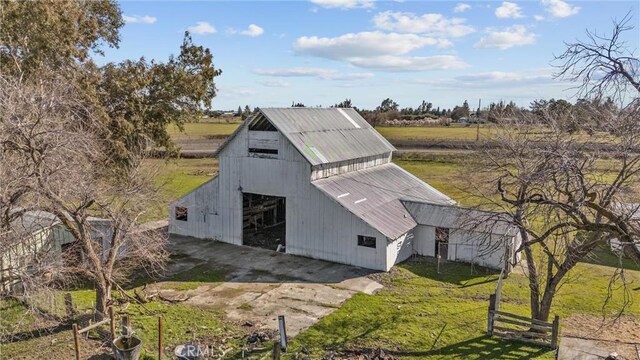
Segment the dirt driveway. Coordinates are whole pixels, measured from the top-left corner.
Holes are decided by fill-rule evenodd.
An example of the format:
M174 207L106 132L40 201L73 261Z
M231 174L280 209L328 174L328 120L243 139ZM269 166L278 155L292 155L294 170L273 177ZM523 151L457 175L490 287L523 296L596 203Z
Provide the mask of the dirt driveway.
M278 315L286 315L287 335L294 336L334 310L357 292L372 293L382 288L382 285L367 277L372 271L364 269L249 247L231 245L213 241L175 235L171 235L170 248L175 257L180 259L170 267L169 271L176 273L184 272L194 268L225 272L223 283L204 284L194 289L184 291L162 288L162 283L158 284L160 293L167 298L189 298L185 303L200 306L212 306L223 311L227 320L239 324L250 322L258 329L277 330L278 326L277 319Z

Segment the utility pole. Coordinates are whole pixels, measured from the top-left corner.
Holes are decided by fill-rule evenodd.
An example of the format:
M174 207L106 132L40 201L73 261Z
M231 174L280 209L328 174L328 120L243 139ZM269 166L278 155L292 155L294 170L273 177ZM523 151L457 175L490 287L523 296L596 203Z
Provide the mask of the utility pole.
M476 141L479 141L479 133L480 115L481 103L481 99L479 99L479 103L478 108L476 114Z

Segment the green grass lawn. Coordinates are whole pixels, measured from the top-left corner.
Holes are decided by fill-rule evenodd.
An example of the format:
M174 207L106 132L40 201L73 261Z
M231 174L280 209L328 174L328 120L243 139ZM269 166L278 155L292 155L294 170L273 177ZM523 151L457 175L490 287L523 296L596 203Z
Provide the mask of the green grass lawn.
M147 159L145 165L153 169L156 173L155 179L156 185L161 187L160 196L160 201L157 207L151 209L146 220L157 220L166 219L168 215L168 204L176 200L204 183L217 173L218 165L217 159L208 158L192 159L181 159L168 160L158 159Z
M184 131L180 131L175 125L171 125L168 127L168 131L171 137L175 140L208 138L214 136L229 136L239 126L239 122L222 123L210 122L201 122L197 123L186 123L184 126Z
M449 359L453 358L476 359L501 359L554 358L553 352L519 343L486 337L488 297L495 290L497 275L493 273L482 275L470 275L470 265L450 263L443 266L439 275L433 263L406 263L396 267L395 271L383 281L386 287L375 295L357 294L335 312L329 315L296 337L292 344L293 353L304 347L318 358L329 349L339 350L380 347L404 359ZM580 280L566 284L558 296L552 313L565 317L575 313L581 313L601 316L601 307L606 297L608 280L613 268L589 264L580 264L575 271ZM503 297L502 310L528 316L528 282L524 276L513 274L503 282ZM608 309L613 313L622 303L622 291L618 289ZM627 275L636 284L640 283L640 272L634 271ZM640 317L640 307L628 308L628 315ZM583 284L589 284L588 290Z
M116 305L114 309L119 319L126 314L130 317L134 334L142 339L145 359L154 359L158 349L157 345L158 317L162 317L164 322L164 345L171 348L195 339L209 344L218 343L225 338L225 346L233 348L229 353L236 354L242 351L244 337L236 327L224 321L222 313L215 308L194 306L181 303L171 304L156 299L143 305L132 302ZM38 358L73 358L73 339L70 325L64 325L52 331L46 331L53 325L38 320L20 303L10 300L0 301L0 335L8 333L14 334L25 331L33 332L30 339L4 344L0 342L0 359L8 358L17 359L32 359L36 348ZM223 270L215 271L197 266L189 270L162 280L161 288L182 291L192 290L202 285L215 286L222 282L226 274ZM86 314L92 311L95 300L95 293L93 289L68 290L72 297L74 307L79 314ZM64 292L59 290L45 300L40 301L39 308L51 314L64 315ZM80 346L84 355L94 354L99 346L99 342L82 340ZM155 281L147 277L142 277L129 286L127 292L130 296L134 295L133 290L141 291L144 284ZM114 289L113 296L117 303L123 296ZM108 325L101 329L108 332Z

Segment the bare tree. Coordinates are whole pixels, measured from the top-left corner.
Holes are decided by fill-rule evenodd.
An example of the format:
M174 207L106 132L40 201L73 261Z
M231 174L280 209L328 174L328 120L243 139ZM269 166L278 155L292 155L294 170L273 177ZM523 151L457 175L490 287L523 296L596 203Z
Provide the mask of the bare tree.
M630 11L619 21L614 21L614 26L611 35L599 34L595 31L586 31L587 41L577 41L573 43L565 43L566 51L555 58L558 63L557 77L580 83L578 87L578 95L588 97L599 97L609 95L615 97L623 95L629 86L640 92L640 81L638 72L640 68L640 61L635 52L639 50L635 47L630 48L624 39L625 33L635 29L630 24L632 17Z
M3 200L2 214L14 214L9 207L25 209L39 209L54 214L64 227L75 239L74 246L81 255L80 259L66 259L76 261L62 261L61 253L53 264L55 276L82 275L94 281L96 288L96 312L104 314L111 298L111 289L134 268L161 266L166 257L164 236L137 231L142 218L156 200L156 191L151 180L151 174L142 165L142 158L138 157L126 172L110 166L105 140L98 135L103 132L99 124L74 96L75 90L56 81L31 84L3 76L0 80L0 171L19 163L22 178L14 176L13 182L24 180L23 186L3 187L1 193L20 193L20 197L11 202ZM21 272L25 277L41 275L38 271ZM14 237L11 241L21 241Z
M544 110L536 114L520 112L511 124L499 125L493 140L495 147L483 151L477 172L484 178L478 182L478 192L486 205L504 212L509 223L518 230L522 241L518 251L525 253L526 263L525 270L529 280L531 317L547 322L554 298L564 283L571 280L571 270L600 246L609 246L640 264L640 233L638 195L637 189L640 171L640 92L636 70L637 58L616 56L625 50L624 43L619 42L620 33L630 29L627 17L615 25L613 38L602 38L588 32L591 45L583 43L567 44L568 50L559 58L566 61L560 74L573 76L572 80L583 81L582 90L584 94L599 98L606 92L614 94L621 99L632 97L623 107L593 107L593 116L598 118L597 124L578 121L581 114L577 109L569 109L565 115L580 127L578 132L568 132L564 124L568 119L559 119L556 113ZM585 133L594 134L606 141L605 147L585 140ZM624 281L624 272L616 272L611 281ZM630 292L624 291L625 305L630 303ZM545 130L529 125L543 123Z

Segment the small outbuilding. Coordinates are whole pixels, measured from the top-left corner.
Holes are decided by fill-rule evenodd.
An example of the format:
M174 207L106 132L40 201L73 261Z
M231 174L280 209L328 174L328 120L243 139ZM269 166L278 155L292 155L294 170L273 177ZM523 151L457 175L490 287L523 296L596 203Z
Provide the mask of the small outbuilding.
M384 271L415 254L434 256L439 254L451 260L468 261L500 269L516 261L517 235L505 229L495 227L463 231L463 214L467 210L457 207L453 199L391 162L394 147L361 117L355 110L348 108L259 108L214 152L219 161L219 174L170 205L169 233L214 240L239 245L257 246L303 256Z

